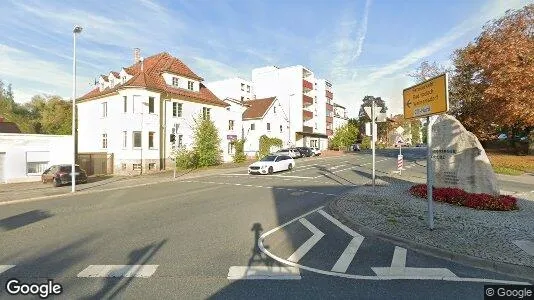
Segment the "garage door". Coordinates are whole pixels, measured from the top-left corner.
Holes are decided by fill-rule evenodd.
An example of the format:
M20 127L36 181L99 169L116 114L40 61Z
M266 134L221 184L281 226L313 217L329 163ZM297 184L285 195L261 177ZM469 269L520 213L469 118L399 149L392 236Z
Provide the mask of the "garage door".
M4 152L0 152L0 183L4 183L5 181L4 175L5 171L4 165L5 157L6 153Z

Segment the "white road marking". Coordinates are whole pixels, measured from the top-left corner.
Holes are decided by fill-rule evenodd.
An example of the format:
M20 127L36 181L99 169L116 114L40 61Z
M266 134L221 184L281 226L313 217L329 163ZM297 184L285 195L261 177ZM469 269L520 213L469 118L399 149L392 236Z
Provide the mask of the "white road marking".
M313 236L311 237L298 248L288 259L289 261L298 262L324 235L324 233L322 232L312 224L310 222L303 218L302 218L298 220L313 233Z
M300 280L301 278L299 269L294 267L274 266L231 266L229 270L227 277L230 280L234 280L245 279L250 280L261 279L284 280Z
M335 166L330 168L330 170L334 170L339 168L343 166L345 166L345 164L340 164L342 165Z
M344 273L346 272L350 264L353 260L360 246L363 241L364 240L358 237L354 237L349 243L331 270L331 271L335 272Z
M290 178L307 179L311 179L314 177L300 176L284 175L271 175L268 177L275 177Z
M16 266L14 265L0 265L0 274Z
M336 196L339 194L325 193L312 191L304 190L299 190L292 188L277 187L269 186L256 185L242 184L237 183L217 182L200 181L192 180L185 180L181 182L196 183L205 183L209 184L226 185L241 186L259 188L273 189L277 189L291 191L297 191L305 193L309 193L328 196Z
M432 276L426 277L417 277L419 278L411 277L407 278L406 276L378 276L360 275L341 273L323 270L302 265L279 257L273 254L265 248L263 242L268 236L281 229L298 220L316 212L324 208L324 206L319 207L293 219L262 234L258 240L258 246L263 253L275 260L281 263L301 269L320 274L345 278L349 279L366 280L384 280L407 279L432 280L471 282L483 282L501 284L532 285L528 282L523 282L500 280L480 278L465 278L453 276L444 276L440 278Z
M528 254L532 256L534 256L534 242L527 240L514 240L513 243Z
M393 257L391 264L391 268L405 268L406 262L407 249L397 246L395 246Z
M147 278L153 275L157 269L158 265L91 265L85 269L78 274L77 277L138 277Z
M446 268L415 268L407 267L409 268L401 267L372 267L372 270L376 273L379 278L390 279L418 279L423 280L434 279L443 280L443 278L450 278L457 277L456 275ZM474 278L462 278L468 280L460 280L463 281L471 281L469 280Z

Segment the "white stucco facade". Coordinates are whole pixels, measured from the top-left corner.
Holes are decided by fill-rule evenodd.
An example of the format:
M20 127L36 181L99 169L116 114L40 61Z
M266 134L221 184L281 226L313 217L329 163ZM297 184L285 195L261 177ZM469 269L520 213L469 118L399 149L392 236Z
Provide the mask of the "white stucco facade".
M335 133L336 129L345 125L348 123L348 118L346 112L346 108L342 106L335 103L334 104L334 110L333 125L334 131Z
M223 80L206 83L206 85L219 99L223 99L230 98L243 101L252 100L256 99L253 84L252 82L241 78L236 77Z
M289 137L288 129L289 124L287 115L279 100L275 99L270 107L266 111L262 117L251 119L244 119L243 122L245 142L244 150L246 155L253 157L259 150L259 140L262 135L265 135L271 138L279 138L283 143L283 147L287 145ZM274 151L279 149L270 149Z
M40 181L42 172L51 165L58 164L68 164L72 163L73 153L73 143L72 136L56 135L29 134L7 133L0 133L0 183L24 182L29 181Z

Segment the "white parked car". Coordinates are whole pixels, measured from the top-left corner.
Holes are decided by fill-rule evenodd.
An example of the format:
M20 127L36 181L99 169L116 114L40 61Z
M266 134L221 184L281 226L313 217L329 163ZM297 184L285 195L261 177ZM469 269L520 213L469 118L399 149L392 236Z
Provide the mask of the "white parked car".
M321 152L319 148L315 147L310 147L312 150L314 154L314 156L318 156L321 155Z
M252 164L248 168L248 173L251 174L272 174L272 173L286 170L290 170L295 167L295 163L293 158L287 155L275 154L271 154Z
M272 154L273 155L286 155L291 157L292 158L299 158L301 157L301 153L296 149L290 148L292 149L282 149Z

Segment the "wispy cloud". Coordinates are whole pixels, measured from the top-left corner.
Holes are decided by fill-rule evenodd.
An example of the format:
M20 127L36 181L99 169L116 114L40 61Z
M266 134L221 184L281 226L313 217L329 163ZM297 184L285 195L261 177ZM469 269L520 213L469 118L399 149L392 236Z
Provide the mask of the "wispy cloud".
M238 77L244 77L249 71L242 71L225 63L206 58L196 56L192 57L193 61L193 65L197 67L196 69L200 69L204 72L203 76L206 81L214 81L223 79L227 78Z

